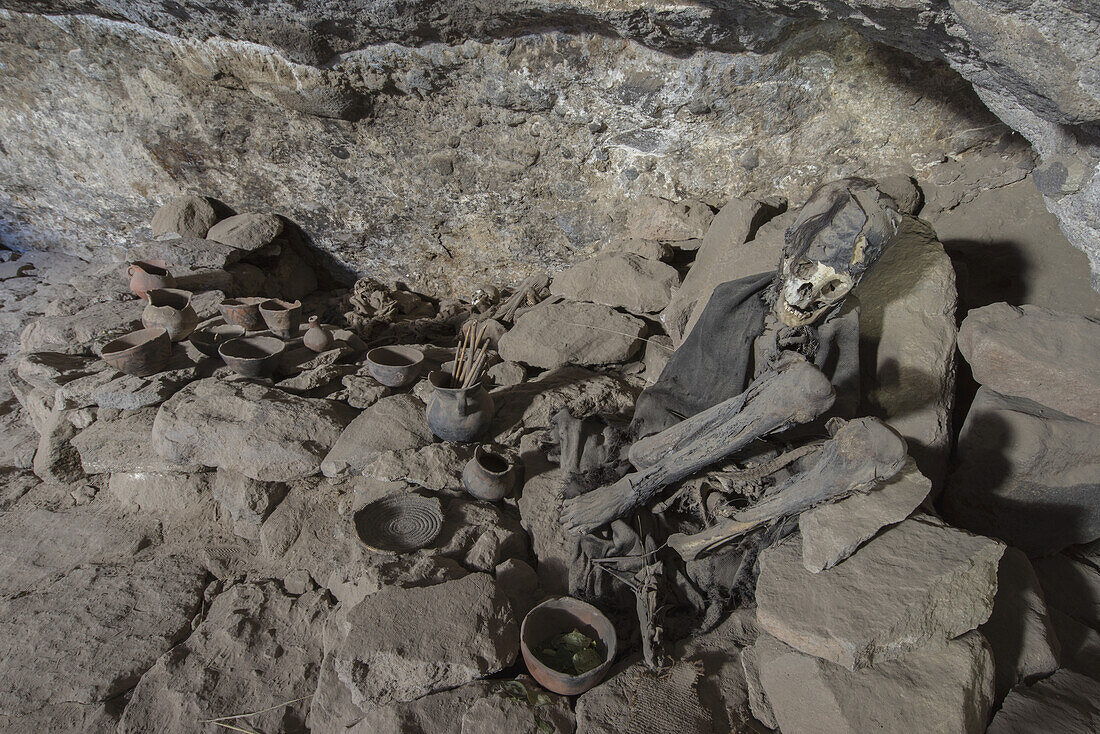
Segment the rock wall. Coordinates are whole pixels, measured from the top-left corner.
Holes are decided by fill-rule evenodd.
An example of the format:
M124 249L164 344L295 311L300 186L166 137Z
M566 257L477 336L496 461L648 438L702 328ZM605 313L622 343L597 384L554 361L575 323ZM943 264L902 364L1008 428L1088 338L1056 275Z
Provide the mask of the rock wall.
M10 248L41 247L97 258L102 244L145 237L153 207L181 189L215 196L238 210L276 210L299 223L319 248L352 271L437 292L468 292L486 281L513 282L536 268L557 267L629 231L641 197L701 200L715 208L734 196L782 196L798 202L818 183L837 176L902 171L927 179L1006 131L978 99L1030 139L1044 158L1036 178L1069 238L1085 250L1100 237L1092 217L1100 181L1094 170L1100 92L1087 60L1097 55L1096 21L1084 3L975 0L900 3L776 2L761 0L710 7L695 3L553 2L284 3L36 2L0 0L0 70L0 237ZM878 42L942 61L922 61Z

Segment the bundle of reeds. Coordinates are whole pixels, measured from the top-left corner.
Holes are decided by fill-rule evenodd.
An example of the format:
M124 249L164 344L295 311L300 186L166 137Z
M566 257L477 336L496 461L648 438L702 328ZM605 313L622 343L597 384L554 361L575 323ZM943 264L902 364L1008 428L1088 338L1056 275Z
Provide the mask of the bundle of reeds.
M489 340L484 336L488 323L484 323L479 327L476 322L469 322L464 329L461 342L457 353L452 381L455 388L466 388L477 384L483 375L486 368L486 355L489 345Z

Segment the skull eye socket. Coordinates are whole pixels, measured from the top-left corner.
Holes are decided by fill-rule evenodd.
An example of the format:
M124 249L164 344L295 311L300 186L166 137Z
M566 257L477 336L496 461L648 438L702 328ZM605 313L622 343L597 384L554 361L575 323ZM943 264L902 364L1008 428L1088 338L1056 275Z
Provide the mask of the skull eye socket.
M807 259L802 259L794 266L793 271L795 276L800 278L807 279L813 274L816 268L814 263Z
M832 297L840 294L844 283L841 279L833 279L824 285L821 291L821 295L825 297Z

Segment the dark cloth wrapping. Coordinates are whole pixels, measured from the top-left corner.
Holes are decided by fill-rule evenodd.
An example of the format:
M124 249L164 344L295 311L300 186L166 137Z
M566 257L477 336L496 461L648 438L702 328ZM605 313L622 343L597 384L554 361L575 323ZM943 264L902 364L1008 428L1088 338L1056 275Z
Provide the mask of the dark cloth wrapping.
M756 354L761 351L756 341L761 336L770 336L774 347L774 334L765 334L769 305L763 296L775 277L773 273L764 273L721 284L716 288L694 328L666 365L657 381L643 391L637 400L632 428L639 439L662 431L693 415L742 393L757 374L768 366L755 364ZM853 418L859 402L859 303L851 294L823 319L816 331L815 353L806 355L830 380L837 392L835 405L819 423L830 417Z
M745 277L716 287L694 328L669 360L657 381L642 392L636 404L633 426L639 439L660 432L683 420L744 391L753 375L753 342L763 331L767 305L761 295L775 278L774 271Z

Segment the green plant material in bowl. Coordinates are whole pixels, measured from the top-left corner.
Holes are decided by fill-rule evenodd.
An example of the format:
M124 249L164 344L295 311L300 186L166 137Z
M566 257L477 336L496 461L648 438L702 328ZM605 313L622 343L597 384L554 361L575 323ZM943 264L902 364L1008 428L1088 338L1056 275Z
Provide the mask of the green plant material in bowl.
M559 634L549 638L539 645L535 654L542 663L559 672L575 676L581 675L600 666L605 660L605 654L600 649L599 642L575 629L570 632Z

